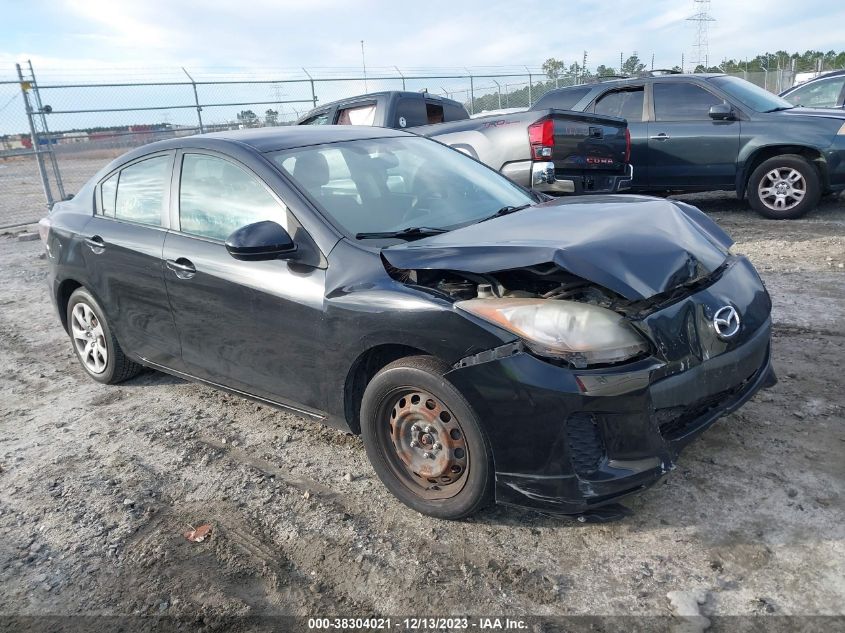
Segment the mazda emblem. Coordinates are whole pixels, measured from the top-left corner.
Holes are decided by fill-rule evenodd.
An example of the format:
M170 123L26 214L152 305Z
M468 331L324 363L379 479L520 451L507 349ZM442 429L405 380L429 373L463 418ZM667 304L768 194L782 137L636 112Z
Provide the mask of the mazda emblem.
M730 338L737 334L740 328L740 318L736 309L732 306L728 305L717 310L713 318L712 322L718 336L724 339Z

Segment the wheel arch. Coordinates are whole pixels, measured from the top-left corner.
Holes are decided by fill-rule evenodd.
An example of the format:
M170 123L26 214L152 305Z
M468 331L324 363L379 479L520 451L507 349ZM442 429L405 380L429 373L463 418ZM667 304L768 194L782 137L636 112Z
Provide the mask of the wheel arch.
M76 279L68 278L60 282L56 291L56 303L62 325L65 331L69 333L67 315L67 309L69 302L71 296L76 289L83 287L89 292L91 291Z
M827 163L822 152L818 149L810 146L791 144L774 144L757 148L744 160L743 167L737 174L737 196L742 199L746 196L749 180L756 168L765 161L776 156L791 154L801 156L809 161L818 170L823 192L827 190L829 181L827 169Z
M403 344L382 343L369 348L358 355L348 371L344 384L344 414L350 430L356 435L361 433L360 414L361 404L364 392L371 379L383 368L393 362L402 358L420 355L430 355L430 353L415 347Z

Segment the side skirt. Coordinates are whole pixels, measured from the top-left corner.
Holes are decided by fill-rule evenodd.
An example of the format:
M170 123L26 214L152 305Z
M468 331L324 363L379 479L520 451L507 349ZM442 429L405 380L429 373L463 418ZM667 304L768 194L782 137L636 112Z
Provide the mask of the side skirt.
M177 370L155 363L144 358L138 358L139 362L146 366L161 372L166 373L185 380L202 384L263 404L271 406L278 409L290 411L313 418L313 419L325 422L327 418L325 415L268 399L211 381Z

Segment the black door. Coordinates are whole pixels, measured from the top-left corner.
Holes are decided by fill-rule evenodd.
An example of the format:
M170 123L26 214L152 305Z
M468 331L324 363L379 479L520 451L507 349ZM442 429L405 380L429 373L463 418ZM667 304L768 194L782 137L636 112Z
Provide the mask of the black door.
M84 229L86 246L84 255L90 286L102 305L124 350L155 363L178 367L180 363L179 340L171 312L163 276L162 255L166 232L167 210L173 162L173 153L163 153L134 162L106 178L97 188L96 213Z
M654 119L648 126L648 175L650 187L673 189L731 189L735 187L737 154L739 146L740 120L713 120L708 116L711 105L724 104L724 100L695 83L655 81L652 85L652 95Z
M634 169L632 188L645 188L648 184L648 163L647 159L648 145L648 125L645 121L644 86L628 86L623 89L612 90L603 94L597 98L592 109L597 114L613 116L627 119L631 140L631 154L630 161Z
M261 397L310 409L317 408L321 400L312 361L320 335L324 290L324 270L312 268L299 269L282 260L247 262L233 259L224 247L225 238L237 228L257 221L272 220L288 228L289 221L287 207L248 169L216 154L190 152L181 156L181 180L174 196L174 229L167 234L164 246L165 280L180 338L185 369L195 376Z

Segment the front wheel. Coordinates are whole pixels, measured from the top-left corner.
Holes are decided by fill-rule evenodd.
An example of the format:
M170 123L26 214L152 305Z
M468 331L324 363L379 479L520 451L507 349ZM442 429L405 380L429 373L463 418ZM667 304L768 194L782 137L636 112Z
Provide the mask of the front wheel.
M749 179L748 188L749 203L754 210L766 217L773 219L794 219L802 216L817 205L821 197L821 182L818 171L809 161L798 155L783 155L768 159L756 168Z
M494 472L490 449L475 413L459 391L443 375L450 368L432 357L418 356L398 360L382 369L370 382L364 393L361 410L361 429L367 455L376 473L387 488L402 502L421 513L443 519L460 519L477 511L492 501Z

